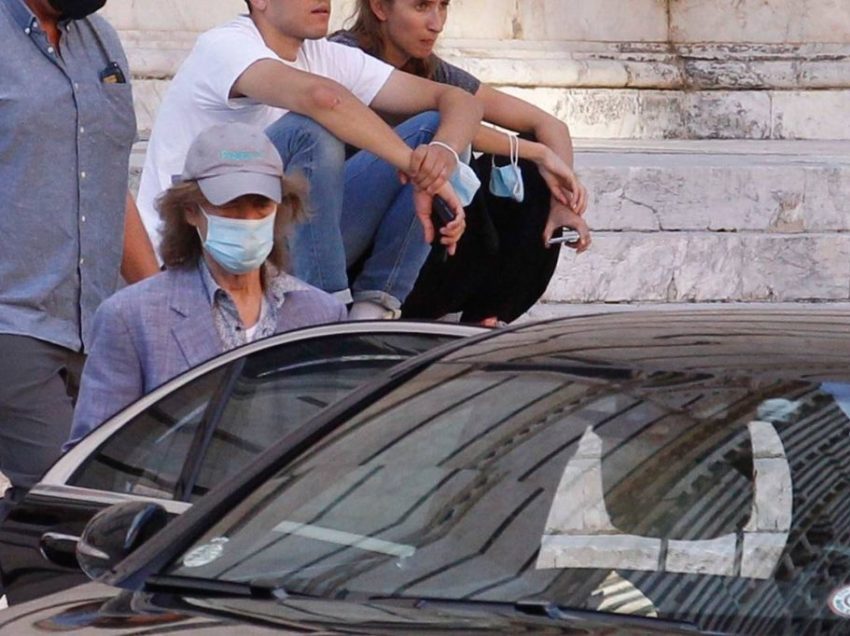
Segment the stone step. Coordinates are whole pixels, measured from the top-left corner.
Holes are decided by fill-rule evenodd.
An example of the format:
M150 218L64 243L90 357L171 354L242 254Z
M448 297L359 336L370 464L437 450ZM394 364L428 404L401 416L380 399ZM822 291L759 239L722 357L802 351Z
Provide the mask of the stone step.
M576 168L592 195L587 218L593 230L593 247L580 256L564 248L558 268L543 299L544 304L587 303L773 301L850 301L850 142L760 141L605 141L576 139ZM145 143L137 144L131 160L132 185L136 187L144 156Z
M665 90L625 88L595 88L577 89L554 87L514 87L505 85L498 88L539 106L567 123L575 137L603 139L681 139L850 140L850 118L845 116L850 107L850 89L802 90ZM169 79L135 77L134 93L139 130L144 137L148 135Z
M563 250L558 269L543 300L548 303L574 303L849 300L850 292L850 143L844 142L667 141L639 142L577 140L576 166L592 195L587 220L594 230L592 249L578 257L570 250Z

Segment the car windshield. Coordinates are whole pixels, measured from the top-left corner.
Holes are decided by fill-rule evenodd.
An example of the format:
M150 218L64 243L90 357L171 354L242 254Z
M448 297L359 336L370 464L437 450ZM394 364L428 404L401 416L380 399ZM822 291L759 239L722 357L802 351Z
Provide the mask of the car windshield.
M694 622L704 629L752 634L795 633L844 633L850 626L850 386L845 378L820 378L719 369L706 373L611 367L562 359L543 364L473 364L458 358L432 365L361 412L293 461L222 518L172 565L169 574L239 582L271 582L288 591L337 599L353 594L517 603L531 598L572 607Z

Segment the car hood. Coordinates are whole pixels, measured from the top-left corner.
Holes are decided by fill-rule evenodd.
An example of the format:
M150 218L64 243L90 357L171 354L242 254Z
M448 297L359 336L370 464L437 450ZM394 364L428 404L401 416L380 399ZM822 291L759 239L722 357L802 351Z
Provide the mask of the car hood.
M180 634L229 635L236 633L249 635L282 634L407 634L515 634L532 628L535 634L627 636L637 634L670 634L667 628L655 630L649 626L618 628L606 620L598 625L559 622L540 617L531 617L492 611L485 608L441 609L381 603L357 603L318 599L283 599L278 601L235 598L202 598L169 594L153 594L125 592L102 584L90 583L0 611L0 633L17 636L56 633L104 635L138 633L141 628L148 634Z

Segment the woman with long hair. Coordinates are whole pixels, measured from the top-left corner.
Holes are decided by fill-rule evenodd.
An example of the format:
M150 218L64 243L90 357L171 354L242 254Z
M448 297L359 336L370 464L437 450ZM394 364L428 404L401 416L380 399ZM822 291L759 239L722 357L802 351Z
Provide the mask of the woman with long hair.
M482 125L472 147L483 154L471 162L483 185L467 208L467 231L454 258L446 260L432 254L402 309L403 316L413 318L436 318L447 313L462 312L462 321L489 325L515 320L540 298L557 266L559 247L548 244L565 226L578 232L578 240L566 244L580 253L590 246L590 234L583 217L587 204L587 193L572 170L573 149L566 124L532 104L482 84L476 77L434 55L434 48L447 20L449 0L357 0L351 28L331 35L330 40L357 47L399 69L439 82L456 86L473 94L484 106L484 120L508 132Z

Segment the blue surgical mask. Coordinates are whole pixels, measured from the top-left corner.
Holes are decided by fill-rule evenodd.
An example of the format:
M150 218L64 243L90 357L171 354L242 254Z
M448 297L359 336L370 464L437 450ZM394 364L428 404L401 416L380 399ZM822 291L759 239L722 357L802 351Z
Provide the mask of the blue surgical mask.
M221 267L233 274L243 274L258 269L266 260L274 245L274 230L276 211L261 219L235 219L207 214L203 207L199 207L207 222L207 231L206 240L201 237L203 247Z
M518 163L519 157L519 139L514 135L506 133L510 141L510 164L500 167L495 166L495 156L493 159L489 187L491 193L496 196L506 198L511 198L520 203L524 200L524 184L521 170Z
M449 181L463 207L469 206L481 185L481 183L479 179L471 167L466 163L459 160L456 169L450 178Z

